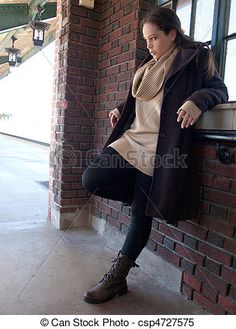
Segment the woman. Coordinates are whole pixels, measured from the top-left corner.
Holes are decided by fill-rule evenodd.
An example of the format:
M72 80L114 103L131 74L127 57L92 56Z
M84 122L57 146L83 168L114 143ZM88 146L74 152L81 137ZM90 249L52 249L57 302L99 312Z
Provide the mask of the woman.
M180 21L174 11L166 8L155 8L143 19L142 30L150 54L143 62L136 72L126 101L110 113L111 124L114 128L111 135L98 158L86 169L83 175L83 185L89 192L99 196L131 204L131 224L123 246L108 273L106 273L98 284L84 295L84 300L89 303L101 303L110 299L116 295L121 295L127 292L127 286L126 277L131 267L137 266L135 261L147 243L150 234L153 217L158 217L171 224L175 224L180 220L192 219L198 217L198 193L196 159L194 151L194 125L202 113L220 103L227 102L228 96L226 87L215 70L213 54L205 44L193 41L183 33Z

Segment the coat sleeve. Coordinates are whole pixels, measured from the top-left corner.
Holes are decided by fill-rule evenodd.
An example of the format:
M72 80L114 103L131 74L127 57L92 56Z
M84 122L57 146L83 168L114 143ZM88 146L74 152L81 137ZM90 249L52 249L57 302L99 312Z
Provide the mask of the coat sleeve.
M202 112L209 110L214 107L218 104L226 103L228 100L228 93L226 85L224 83L220 77L217 71L215 69L214 75L210 77L210 78L206 76L202 68L203 80L203 88L196 91L189 97L184 101L192 101L196 106L200 108ZM206 51L205 54L206 56Z
M122 113L124 106L126 102L125 101L123 102L117 106L118 111L119 109L120 115Z
M112 113L116 115L115 116L119 119L123 110L123 108L125 104L125 102L123 102L120 104L114 109L109 112L109 117L110 117Z

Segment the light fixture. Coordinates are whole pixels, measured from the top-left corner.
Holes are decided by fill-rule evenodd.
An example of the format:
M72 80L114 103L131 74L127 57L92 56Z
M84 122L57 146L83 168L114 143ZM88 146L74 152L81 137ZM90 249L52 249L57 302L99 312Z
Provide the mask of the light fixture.
M17 66L18 58L19 52L20 54L20 49L14 48L14 42L18 39L14 36L11 37L12 43L12 47L8 48L5 48L6 52L7 50L8 56L8 62L10 66L15 67Z
M37 46L42 47L44 42L44 35L45 31L49 29L50 24L46 23L41 21L41 15L44 11L44 9L39 5L37 5L36 10L37 8L37 12L39 19L39 20L29 22L30 27L33 29L33 41L35 46Z

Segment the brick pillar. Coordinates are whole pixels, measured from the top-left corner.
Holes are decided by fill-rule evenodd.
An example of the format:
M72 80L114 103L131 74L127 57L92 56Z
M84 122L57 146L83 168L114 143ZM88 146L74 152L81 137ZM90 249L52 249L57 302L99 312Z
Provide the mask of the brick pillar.
M57 17L56 45L55 64L54 97L52 119L52 128L50 158L49 203L49 217L54 225L61 229L67 228L73 225L77 226L88 225L88 194L84 190L81 183L81 179L82 173L86 166L86 153L91 147L93 126L95 87L97 75L97 53L99 22L98 24L99 14L95 9L91 10L78 6L78 1L74 0L58 0Z

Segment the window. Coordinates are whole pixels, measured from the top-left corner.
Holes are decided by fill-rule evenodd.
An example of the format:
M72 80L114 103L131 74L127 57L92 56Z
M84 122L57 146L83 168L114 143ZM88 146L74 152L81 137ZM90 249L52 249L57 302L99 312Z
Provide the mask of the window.
M206 42L210 44L211 40L213 23L214 15L214 8L215 0L207 0L209 1L201 0L177 0L176 7L176 12L180 19L182 27L186 34L195 39L193 40L199 41Z
M228 33L229 35L235 33L236 33L236 22L235 18L236 14L236 0L231 0L230 12L229 27Z
M168 7L174 9L181 20L181 24L185 34L191 36L194 40L208 43L215 55L217 67L221 76L224 80L228 88L229 94L229 101L236 101L236 50L236 0L156 0L156 5Z
M236 100L236 91L235 93L236 85L236 63L235 59L236 55L236 38L227 42L227 48L226 53L227 51L225 70L225 82L228 88L229 96L229 101Z
M225 47L226 47L225 54L225 66L224 79L229 91L229 100L236 100L236 62L235 58L236 56L236 22L235 18L236 14L236 0L231 0L231 3L229 13L229 18L228 31L225 37L224 38L226 44Z
M174 9L173 6L173 0L159 0L159 1L157 0L156 4L159 6L165 7L167 8Z
M198 0L196 4L196 15L195 22L194 35L194 39L197 41L208 42L211 40L212 34L213 21L214 13L214 6L215 0L206 0L208 1L202 0Z
M181 21L181 22L182 30L183 28L185 34L189 36L190 34L191 13L192 6L192 2L189 0L181 0L177 2L176 12Z
M213 50L214 52L218 69L221 76L224 80L228 88L229 94L229 101L236 101L236 87L235 89L236 81L236 38L236 0L172 0L172 7L176 9L176 12L181 21L182 27L186 34L192 37L197 41L207 42Z

